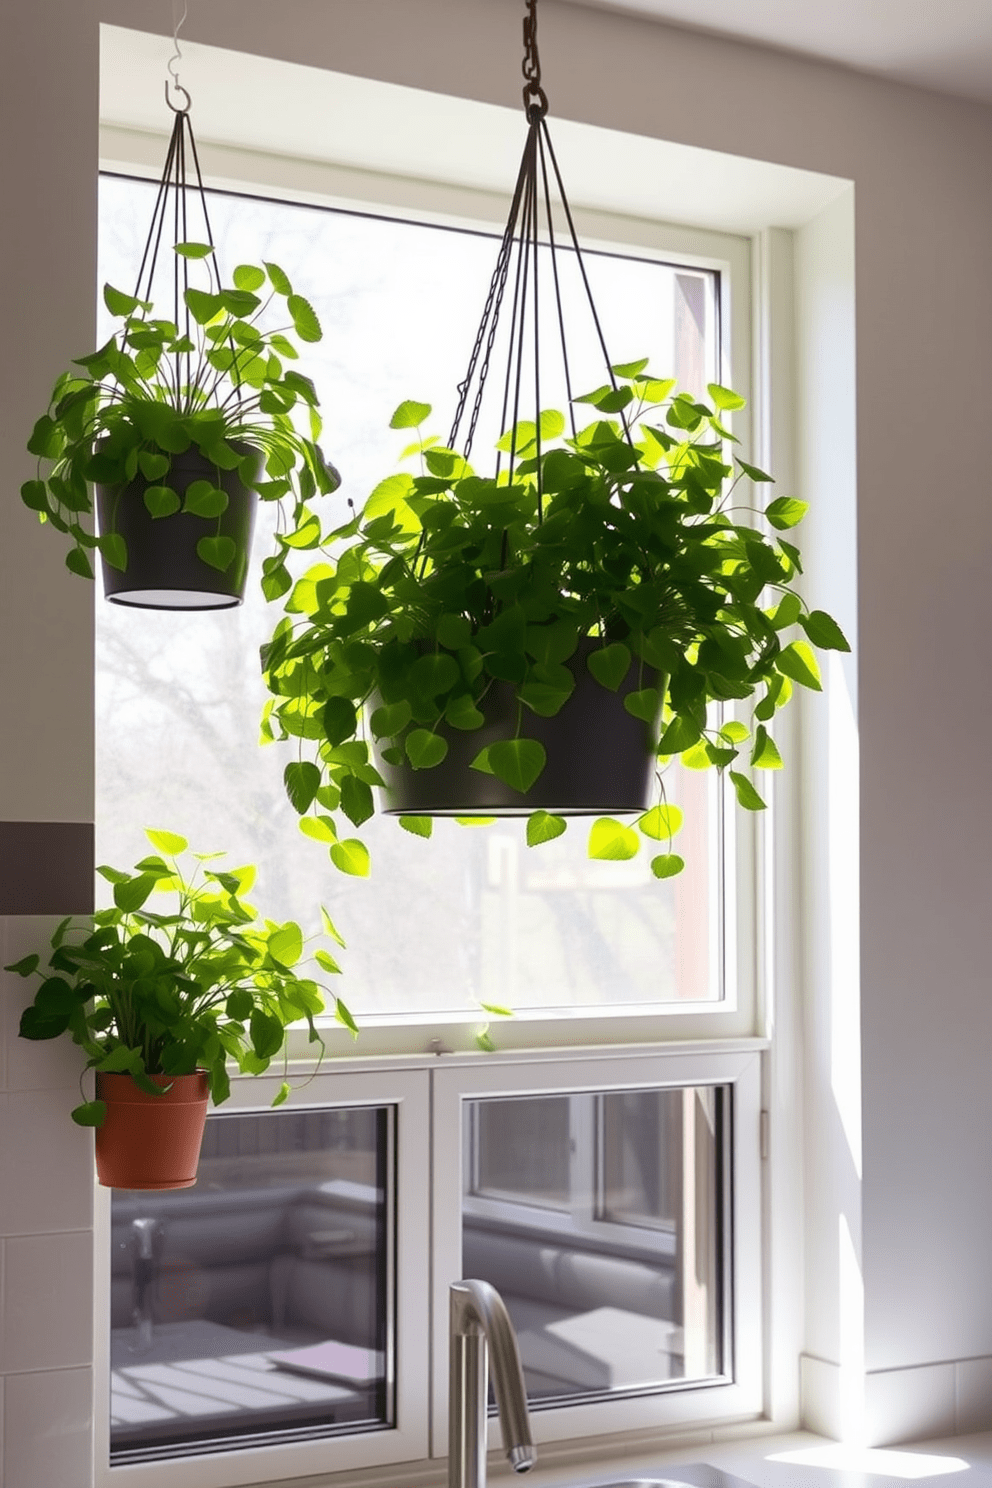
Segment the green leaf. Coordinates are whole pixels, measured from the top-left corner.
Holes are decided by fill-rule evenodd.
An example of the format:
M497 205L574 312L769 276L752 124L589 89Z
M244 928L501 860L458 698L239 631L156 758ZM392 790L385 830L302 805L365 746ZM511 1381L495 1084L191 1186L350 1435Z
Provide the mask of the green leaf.
M655 857L651 860L651 868L653 873L657 878L662 879L673 877L682 872L685 866L684 859L677 854L663 854Z
M268 273L269 279L277 293L287 298L292 294L292 286L285 272L275 263L263 261L265 269Z
M759 724L756 730L750 761L752 768L781 769L783 763L780 753L774 741L768 734L764 724Z
M47 488L44 482L40 480L30 480L21 485L20 491L21 499L29 509L39 512L48 512L48 497Z
M370 871L370 859L368 851L362 842L357 839L347 839L336 843L330 849L331 860L339 870L351 876L366 877Z
M223 312L223 301L221 295L207 292L194 288L187 288L183 294L184 301L197 323L204 326L208 324Z
M188 259L202 259L211 255L214 251L213 245L195 242L184 242L174 244L174 253Z
M341 697L330 697L321 712L321 725L326 739L332 747L336 747L355 735L358 728L358 716L355 706L349 699Z
M644 372L648 365L649 358L643 358L635 361L623 364L613 364L611 369L617 376L627 379L636 379Z
M707 391L716 408L721 411L734 411L746 407L746 400L732 390L715 383L709 383L707 387Z
M154 890L158 882L158 876L154 874L143 874L114 885L113 894L114 902L119 909L129 913L139 909Z
M321 781L321 771L312 761L292 761L286 765L284 772L284 783L287 795L295 810L301 815L308 811L314 800Z
M450 650L456 651L469 644L471 640L471 627L469 622L463 615L449 614L443 614L438 621L435 632L438 643Z
M283 1080L278 1090L271 1103L272 1108L277 1107L285 1103L291 1093L291 1085L287 1082Z
M658 755L670 756L678 754L692 747L700 738L701 732L698 726L692 718L679 713L664 730L658 745Z
M347 774L341 781L341 808L350 821L357 827L374 815L374 802L370 786L356 776Z
M36 970L40 962L40 958L38 954L32 954L15 963L7 965L3 968L6 971L14 973L24 977L28 976Z
M287 307L292 318L296 333L302 341L309 343L319 342L322 338L322 330L317 316L309 302L299 294L289 294L287 301Z
M749 731L743 723L732 718L724 724L719 731L720 737L734 745L745 742L749 736Z
M237 266L233 273L233 283L239 289L251 292L258 290L265 283L265 272L257 266L245 264Z
M406 750L411 766L415 769L429 768L438 765L448 754L448 743L443 737L424 728L419 728L411 731L404 741Z
M629 693L624 699L624 708L629 714L650 724L654 724L658 717L662 706L662 698L657 688L648 688Z
M125 540L119 533L109 533L99 538L98 543L102 555L108 564L119 571L125 571L127 564L127 548Z
M299 820L299 828L302 833L314 840L328 844L335 842L337 838L337 833L332 818L325 815L314 816L304 815Z
M150 843L161 852L174 856L187 850L189 845L187 840L182 836L167 831L151 829L145 829L145 834Z
M268 953L284 967L294 967L302 956L304 940L300 925L290 921L281 925L269 935L267 946Z
M780 497L770 503L765 510L765 515L770 524L778 530L786 530L795 526L802 520L809 508L809 503L791 497Z
M147 480L155 481L167 473L170 468L171 462L168 455L157 451L143 450L138 452L137 458L140 471Z
M738 772L731 770L729 774L734 786L738 802L743 808L752 811L766 810L766 804L747 777Z
M397 407L390 420L389 427L395 429L411 428L419 426L431 413L431 405L410 400L406 400Z
M532 847L559 837L566 831L567 823L563 817L543 811L533 812L527 820L526 835L527 844Z
M465 693L452 698L448 703L445 710L445 721L455 728L466 731L472 731L482 726L485 721L483 713L476 707L470 694Z
M626 645L617 642L600 649L591 651L587 659L588 670L601 685L616 692L626 676L631 663L631 653Z
M98 1127L102 1125L106 1116L106 1103L97 1099L75 1107L70 1114L72 1119L77 1125L85 1127Z
M324 932L337 942L340 946L345 947L345 942L326 909L322 904L321 909L321 916Z
M252 1048L259 1059L269 1059L279 1052L285 1037L284 1029L280 1020L256 1008L251 1014L249 1026Z
M773 483L773 477L735 456L735 461L740 468L752 481L764 483Z
M417 693L429 698L433 698L447 691L459 681L461 673L457 660L447 651L425 654L418 658L409 671L409 686Z
M198 480L191 483L186 491L183 504L183 510L197 516L208 518L212 518L221 514L227 509L229 502L228 494L208 480Z
M254 1005L254 1000L251 992L246 989L236 989L227 998L225 1008L228 1015L236 1021L244 1021L250 1014Z
M398 818L401 828L413 835L428 839L432 836L433 826L433 820L430 816L410 815L403 815Z
M683 814L680 808L672 804L662 803L650 809L639 818L636 825L643 834L655 840L668 840L676 835L683 825Z
M92 567L86 555L79 547L71 549L66 556L65 562L68 569L79 576L92 580L94 576Z
M496 1052L497 1047L489 1032L489 1027L487 1025L475 1034L475 1042L478 1049L483 1052L491 1053Z
M798 595L792 592L784 594L775 608L770 612L768 617L776 630L782 630L796 623L800 618L802 611L802 604Z
M377 738L397 736L411 719L411 708L409 702L403 700L398 703L380 706L371 713L370 724L373 733Z
M491 775L495 773L489 761L489 746L485 746L471 762L469 767L480 772Z
M108 283L104 285L103 296L104 302L110 313L116 317L128 316L139 307L141 302L133 296L125 294Z
M795 681L813 690L823 690L818 666L813 650L803 641L795 641L781 651L775 659L775 665L778 671Z
M829 614L820 610L815 610L800 618L800 623L811 641L815 646L825 649L832 649L848 653L851 648L839 625Z
M488 747L488 762L492 773L514 790L525 793L531 788L543 770L546 762L546 751L540 741L524 738L498 741Z
M592 825L589 838L588 855L591 859L618 861L632 859L639 851L639 841L636 831L611 818L598 818Z
M233 562L236 552L235 540L225 536L207 536L199 539L196 545L196 551L201 560L209 566L221 572L225 572Z
M171 487L163 485L153 485L147 487L143 495L144 504L153 518L161 518L166 517L179 510L181 502L177 494Z

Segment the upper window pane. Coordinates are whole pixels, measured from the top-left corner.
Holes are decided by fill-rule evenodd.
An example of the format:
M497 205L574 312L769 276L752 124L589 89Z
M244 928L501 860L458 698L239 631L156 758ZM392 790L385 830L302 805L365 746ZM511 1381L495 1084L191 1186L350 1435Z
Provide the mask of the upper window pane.
M647 853L628 863L593 863L586 855L587 822L574 821L563 838L529 851L521 821L470 829L440 820L429 843L403 832L392 819L375 819L362 829L374 857L370 880L346 879L331 866L323 848L302 836L282 789L283 745L259 749L256 739L265 694L257 654L282 612L262 599L256 580L269 538L263 509L256 532L254 573L244 607L227 612L165 613L98 605L97 702L97 821L99 861L127 868L145 853L143 826L167 827L184 834L198 851L227 850L231 861L258 864L257 902L272 918L294 918L315 929L323 901L348 940L346 999L361 1022L362 1015L457 1011L492 1002L522 1010L714 1001L722 995L720 816L714 772L669 771L665 791L687 817L679 845L688 867L677 880L655 881ZM326 335L299 366L316 380L325 415L324 448L344 474L344 485L323 510L344 517L348 497L359 506L376 483L396 468L405 437L387 428L392 410L406 397L433 403L430 427L445 438L494 264L497 242L491 235L214 193L209 211L225 276L241 261L275 260L316 307ZM716 375L718 277L713 272L593 252L588 268L610 355L618 362L648 355L659 374L672 373L695 392ZM101 280L131 290L155 193L150 184L106 176L101 183ZM603 382L603 364L582 306L576 305L572 381L578 392ZM480 465L493 430L480 426L473 456ZM563 406L552 383L543 402ZM383 904L389 906L390 934L382 935Z

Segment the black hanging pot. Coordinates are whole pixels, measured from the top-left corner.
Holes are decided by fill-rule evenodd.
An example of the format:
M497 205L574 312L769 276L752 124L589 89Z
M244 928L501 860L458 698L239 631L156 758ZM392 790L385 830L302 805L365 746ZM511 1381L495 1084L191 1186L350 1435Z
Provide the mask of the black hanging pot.
M183 454L172 454L170 471L152 482L139 475L128 483L95 486L100 536L117 533L126 544L126 567L120 571L101 557L105 595L114 604L145 608L202 610L234 607L242 602L246 583L258 494L242 482L238 469L221 470L193 446ZM205 517L181 510L154 518L143 500L149 486L170 486L182 501L190 484L203 480L227 493L228 505L219 516ZM221 561L231 555L223 570L205 561L197 547L203 538L210 541ZM256 455L261 467L262 454L249 445L232 441L232 447L240 456Z
M512 684L494 681L480 706L486 722L476 730L462 731L440 725L437 731L448 743L448 753L438 765L421 769L391 765L378 756L376 764L386 784L384 809L387 814L442 816L524 816L538 810L569 815L603 815L642 812L649 807L659 728L632 716L624 707L624 697L638 688L660 684L655 671L638 678L636 665L616 693L605 688L587 671L586 658L603 643L584 638L568 664L577 685L557 715L543 718L524 707L521 735L541 742L548 758L539 778L526 793L518 792L494 776L470 767L482 749L496 742L515 738L520 707Z

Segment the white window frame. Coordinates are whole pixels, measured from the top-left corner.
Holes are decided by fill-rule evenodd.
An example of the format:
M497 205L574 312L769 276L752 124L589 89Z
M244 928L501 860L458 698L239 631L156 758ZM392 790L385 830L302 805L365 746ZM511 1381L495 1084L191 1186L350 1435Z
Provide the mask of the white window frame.
M423 1275L430 1244L429 1178L431 1161L429 1083L423 1072L380 1069L320 1074L294 1098L294 1109L369 1106L395 1106L395 1216L392 1291L394 1302L395 1418L392 1425L303 1441L262 1446L232 1446L218 1451L182 1453L154 1461L110 1465L109 1397L110 1372L111 1193L106 1189L95 1187L94 1247L96 1260L94 1294L94 1447L96 1488L173 1488L178 1474L193 1488L232 1488L241 1484L365 1469L426 1458L429 1453L429 1388L422 1348L430 1323L427 1285L404 1284L404 1279ZM267 1112L281 1082L280 1077L233 1078L231 1097L224 1109L232 1113Z
M447 1449L448 1287L460 1278L463 1182L463 1102L477 1097L603 1092L725 1084L731 1086L731 1179L725 1201L730 1206L732 1247L729 1306L732 1320L732 1379L601 1401L542 1407L530 1413L537 1446L625 1431L662 1431L760 1417L763 1403L763 1362L761 1290L762 1243L760 1130L761 1053L753 1041L738 1044L670 1046L656 1049L582 1055L535 1054L522 1060L498 1055L484 1061L446 1060L433 1073L434 1176L433 1201L433 1456L445 1456ZM489 1422L490 1447L501 1446L500 1422L494 1415Z

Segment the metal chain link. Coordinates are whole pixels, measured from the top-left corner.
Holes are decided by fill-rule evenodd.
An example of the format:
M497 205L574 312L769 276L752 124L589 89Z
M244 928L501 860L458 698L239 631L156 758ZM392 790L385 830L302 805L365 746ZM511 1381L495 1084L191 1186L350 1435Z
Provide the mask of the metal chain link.
M525 54L521 69L526 80L523 90L523 99L528 118L536 117L542 118L548 113L548 101L541 84L541 69L537 41L537 0L526 0L526 12L523 22L523 34Z

